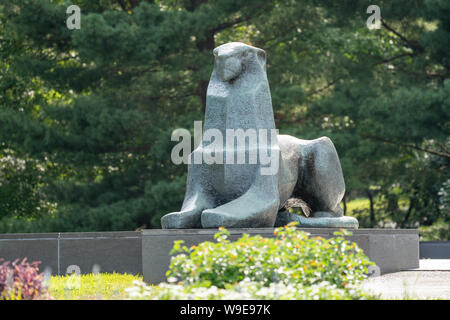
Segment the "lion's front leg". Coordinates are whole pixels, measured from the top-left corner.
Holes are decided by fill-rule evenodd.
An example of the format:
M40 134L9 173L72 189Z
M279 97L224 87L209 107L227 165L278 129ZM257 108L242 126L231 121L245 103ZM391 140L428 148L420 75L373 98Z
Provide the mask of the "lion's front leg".
M278 191L278 175L263 175L258 172L252 186L241 196L225 204L212 209L204 210L201 215L201 223L203 228L216 228L222 226L236 228L255 227L273 227L275 222L280 202Z
M168 213L161 218L161 224L163 229L176 229L197 228L201 228L201 214L203 210L215 207L215 194L211 185L211 180L217 179L217 171L213 165L209 165L202 163L194 164L195 154L204 152L202 147L198 147L194 152L190 154L191 163L188 166L188 174L186 192L185 198L181 210L177 212Z

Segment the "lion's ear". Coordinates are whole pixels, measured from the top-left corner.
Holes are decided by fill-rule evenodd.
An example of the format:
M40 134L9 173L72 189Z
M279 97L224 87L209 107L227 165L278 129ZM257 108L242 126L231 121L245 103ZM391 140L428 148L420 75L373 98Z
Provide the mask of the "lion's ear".
M257 48L256 53L259 61L264 70L266 71L266 54L264 50Z

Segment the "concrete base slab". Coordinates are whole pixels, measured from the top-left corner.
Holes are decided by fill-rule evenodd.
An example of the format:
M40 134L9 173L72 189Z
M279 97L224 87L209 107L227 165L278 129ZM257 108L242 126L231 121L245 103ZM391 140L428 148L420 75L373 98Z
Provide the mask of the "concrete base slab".
M450 241L427 241L425 242L420 242L420 259L450 259Z
M83 274L92 273L95 265L100 272L109 272L141 274L142 270L141 253L141 232L126 232L97 232L30 234L0 234L0 257L7 261L26 258L29 262L36 261L41 261L39 267L41 271L48 269L54 275L61 275L74 272Z
M40 233L38 234L0 234L0 258L11 262L17 259L21 260L27 258L28 262L38 261L42 262L39 266L40 270L48 269L52 270L53 274L57 274L60 267L59 262L59 257L58 253L59 249L59 236L55 233Z
M381 274L396 272L419 267L419 238L417 229L360 229L351 231L353 235L346 238L351 241L356 242L369 258L376 263ZM214 241L213 235L218 231L214 229L152 229L142 231L142 269L144 280L149 283L156 284L167 280L165 274L168 269L170 261L170 252L175 240L184 240L186 246L196 245L204 241ZM266 237L273 237L274 228L244 228L240 229L229 229L231 241L237 239L244 233L251 235L260 235ZM325 238L334 237L333 233L340 230L336 228L300 228L298 229L309 233L311 237L318 236Z
M284 211L278 213L277 218L275 223L275 227L280 226L286 225L291 222L296 222L299 224L297 226L301 228L339 228L354 229L358 229L359 225L358 221L356 218L348 216L336 217L305 217L301 215Z

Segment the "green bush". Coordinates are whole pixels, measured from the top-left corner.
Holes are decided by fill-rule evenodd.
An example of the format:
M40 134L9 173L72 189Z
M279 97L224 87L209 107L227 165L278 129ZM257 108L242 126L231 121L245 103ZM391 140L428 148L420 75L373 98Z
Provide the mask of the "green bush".
M214 286L221 288L244 281L257 282L267 287L274 283L282 283L286 285L297 284L304 286L315 285L325 281L337 288L344 289L357 283L366 277L368 266L373 264L356 244L345 240L344 236L349 234L343 230L337 233L337 237L326 239L320 237L309 238L307 233L297 230L294 223L284 227L276 229L274 238L267 238L245 234L235 242L228 241L229 232L223 228L215 235L216 242L205 242L190 248L182 245L182 241L176 241L171 254L180 253L171 259L171 263L167 275L170 280L180 282L184 284L206 287Z
M359 281L366 278L367 267L372 264L357 245L346 240L344 236L350 234L343 230L337 233L336 237L328 240L319 237L309 238L307 233L296 230L294 223L284 227L276 229L274 238L266 238L245 234L235 242L228 241L229 232L223 228L215 235L216 242L205 242L190 248L182 245L183 241L175 241L172 254L179 253L173 257L167 275L170 283L163 283L157 286L149 286L141 281L135 281L133 287L126 289L129 299L177 299L186 300L197 299L224 300L247 299L262 299L266 300L279 299L367 299L376 297L365 294L359 286Z
M420 226L419 229L420 241L443 241L450 240L450 223L441 219L429 226Z
M78 205L61 207L53 213L48 212L38 217L23 217L7 216L2 218L0 213L0 233L32 233L55 232L81 232L134 230L139 227L149 228L156 227L160 228L160 218L166 213L178 210L183 200L186 176L182 176L173 179L172 181L166 183L160 182L155 184L148 182L145 187L145 192L143 196L127 200L122 200L108 204L101 204L96 207L87 207ZM173 194L170 197L166 194Z

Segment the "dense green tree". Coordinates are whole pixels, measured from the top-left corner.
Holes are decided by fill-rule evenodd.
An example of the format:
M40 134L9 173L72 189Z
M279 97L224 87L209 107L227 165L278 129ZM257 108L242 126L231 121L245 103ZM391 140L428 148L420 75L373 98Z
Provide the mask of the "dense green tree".
M379 1L382 19L381 30L370 30L366 27L367 1L292 0L164 0L160 1L108 0L86 1L15 0L0 3L0 155L10 149L18 159L27 159L32 180L26 180L26 174L16 170L16 175L30 186L16 201L21 209L0 221L0 232L116 230L159 226L159 217L169 211L178 209L184 196L185 166L176 166L170 162L171 132L180 127L193 130L193 121L203 119L207 86L213 63L212 48L229 41L243 41L265 49L269 55L267 68L277 125L281 132L304 138L315 138L326 134L334 141L341 158L347 185L347 198L361 195L372 199L365 225L375 226L381 221L392 221L402 227L433 223L440 217L447 221L449 215L439 208L439 190L449 177L450 51L450 2L441 0ZM71 3L79 5L82 13L80 31L66 28L66 9ZM32 201L49 203L36 218L37 207ZM26 212L32 217L27 220L16 217Z

